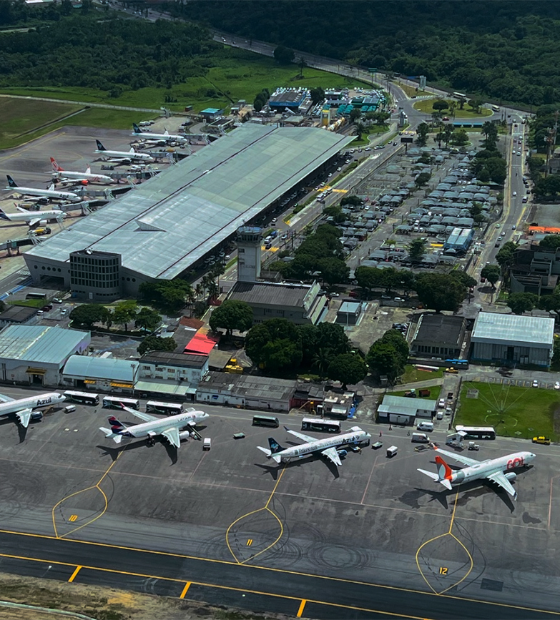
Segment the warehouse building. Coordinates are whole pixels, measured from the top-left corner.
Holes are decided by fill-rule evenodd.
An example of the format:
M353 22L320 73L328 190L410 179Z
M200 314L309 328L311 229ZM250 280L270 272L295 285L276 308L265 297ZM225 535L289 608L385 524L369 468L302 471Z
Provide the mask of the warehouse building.
M87 350L91 341L91 333L54 327L18 325L9 325L0 332L0 381L7 382L51 386L55 387L60 384L62 370L69 358L75 354L80 354Z
M411 354L418 357L428 358L435 357L446 359L450 358L455 359L460 357L465 336L466 320L462 317L428 313L421 316L416 327L411 345Z
M554 319L550 318L480 312L477 317L471 339L471 360L476 361L492 362L508 366L519 364L548 367L551 362L553 352L554 330Z
M104 357L80 356L74 355L68 359L63 372L63 381L66 386L81 389L91 389L96 391L129 393L133 391L138 374L139 365L138 361Z
M452 231L444 245L444 250L448 252L461 253L465 253L471 245L474 235L474 229L460 228L456 227Z
M416 418L431 420L435 413L437 406L437 401L424 399L393 396L385 396L381 404L378 408L378 421L381 422L410 425L414 424Z
M124 296L136 296L142 282L174 278L202 264L205 258L232 237L239 227L278 207L285 195L304 186L338 154L353 138L314 128L260 126L246 124L154 177L103 208L34 247L23 255L35 285L45 279L73 292L75 297L89 301L108 302Z

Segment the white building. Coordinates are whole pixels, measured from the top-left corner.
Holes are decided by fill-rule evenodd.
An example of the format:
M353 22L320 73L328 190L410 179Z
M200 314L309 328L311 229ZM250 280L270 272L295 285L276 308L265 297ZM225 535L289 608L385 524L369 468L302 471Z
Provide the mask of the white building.
M84 388L96 391L111 392L129 392L133 390L136 381L139 364L136 360L127 360L108 357L73 356L68 359L63 372L63 382L68 387Z
M62 370L69 358L75 354L80 354L87 350L91 341L91 333L55 327L19 325L9 325L0 332L0 381L50 386L59 386Z
M475 361L484 361L507 365L521 364L548 367L551 362L553 352L554 330L554 319L548 318L484 312L480 312L477 317L471 339L472 346L471 359Z

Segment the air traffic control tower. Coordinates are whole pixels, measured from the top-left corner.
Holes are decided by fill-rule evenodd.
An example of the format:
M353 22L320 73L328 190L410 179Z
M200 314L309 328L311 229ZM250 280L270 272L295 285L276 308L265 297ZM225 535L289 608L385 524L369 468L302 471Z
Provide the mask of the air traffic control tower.
M238 229L236 238L238 257L237 278L239 282L255 282L260 278L261 270L261 254L262 232L261 228L257 227L244 226Z

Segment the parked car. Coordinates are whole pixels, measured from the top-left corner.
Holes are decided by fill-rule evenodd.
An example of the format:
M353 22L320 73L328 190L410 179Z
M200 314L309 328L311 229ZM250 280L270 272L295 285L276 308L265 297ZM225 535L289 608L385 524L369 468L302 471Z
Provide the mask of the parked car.
M532 385L533 388L537 388L539 387L539 383L537 379L533 380Z
M550 438L548 438L544 436L540 436L536 437L533 437L532 442L535 443L547 445L550 445L551 441Z

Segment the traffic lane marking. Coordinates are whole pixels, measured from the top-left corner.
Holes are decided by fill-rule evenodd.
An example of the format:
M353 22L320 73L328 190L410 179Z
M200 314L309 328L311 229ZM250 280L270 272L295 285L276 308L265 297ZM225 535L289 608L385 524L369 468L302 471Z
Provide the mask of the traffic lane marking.
M417 610L419 605L426 607L434 604L432 597L439 598L438 606L442 612L439 617L446 619L459 600L464 608L472 606L472 617L478 617L483 610L492 613L492 608L508 608L508 618L526 620L528 610L545 618L560 616L560 612L532 608L492 601L485 601L447 594L439 596L429 592L380 584L373 584L340 578L245 564L241 570L260 571L261 576L266 574L271 591L282 584L284 591L316 592L320 589L338 600L340 607L346 608L341 598L349 597L350 602L375 598L371 604L394 606L394 601L382 602L390 592L398 593L401 605L410 605L411 609ZM213 568L220 581L227 577L236 583L241 579L257 579L258 573L241 576L236 572L227 576L225 571L238 566L235 562L187 556L157 551L136 549L101 543L68 539L56 539L52 536L38 535L27 533L0 531L0 545L5 549L7 545L7 533L20 541L15 543L15 550L21 550L22 541L28 539L35 552L39 542L47 542L51 555L61 557L61 544L69 550L78 550L82 544L96 549L98 558L115 562L119 551L126 551L128 557L121 560L128 566L140 566L140 558L144 554L146 563L152 570L157 559L160 563L159 568L167 572L172 570L173 559L177 560L176 570L172 574L183 574L187 568L197 575L204 568ZM115 574L121 574L174 581L184 585L185 580L172 577L154 577L149 571L145 574L100 567L87 567L83 564L84 568ZM0 557L34 561L42 563L71 567L64 580L68 579L77 562L53 562L46 558L26 557L19 554L0 554ZM301 600L304 596L289 596L269 591L268 595ZM209 587L227 589L231 586L205 583ZM332 606L338 604L322 601L319 603ZM88 550L82 549L80 555L85 556ZM188 559L193 566L185 567ZM285 577L281 581L279 575ZM424 597L430 597L429 602Z
M80 571L82 567L80 565L76 567L76 568L69 579L68 578L68 582L72 583L75 579Z

